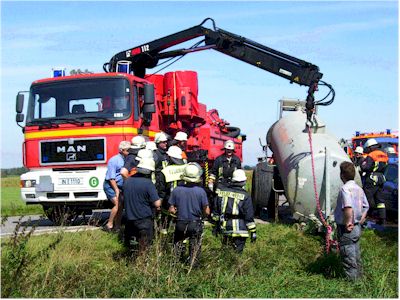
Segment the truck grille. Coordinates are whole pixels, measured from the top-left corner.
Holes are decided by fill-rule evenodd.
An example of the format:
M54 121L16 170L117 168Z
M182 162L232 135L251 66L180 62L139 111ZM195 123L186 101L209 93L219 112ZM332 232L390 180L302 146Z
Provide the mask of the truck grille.
M77 139L69 138L71 139L41 141L39 145L40 155L40 161L41 165L58 164L70 164L93 163L103 163L106 161L105 138L97 138Z

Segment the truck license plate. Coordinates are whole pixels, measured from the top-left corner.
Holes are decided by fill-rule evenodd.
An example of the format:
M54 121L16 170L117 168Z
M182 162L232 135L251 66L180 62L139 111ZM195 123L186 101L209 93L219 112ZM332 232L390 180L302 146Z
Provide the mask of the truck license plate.
M83 182L82 178L59 178L59 185L82 185L83 183Z

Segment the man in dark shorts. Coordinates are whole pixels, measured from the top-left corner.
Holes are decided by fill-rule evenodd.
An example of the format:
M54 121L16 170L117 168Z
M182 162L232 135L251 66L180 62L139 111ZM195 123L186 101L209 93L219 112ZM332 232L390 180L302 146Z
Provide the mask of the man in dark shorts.
M153 207L159 210L161 206L161 201L157 193L155 186L151 180L151 174L155 168L154 160L149 158L142 158L137 167L137 173L125 180L123 188L124 188L125 206L127 221L125 229L125 244L130 248L132 237L135 237L139 247L139 254L144 252L151 243L154 236L153 215Z
M169 212L177 215L177 219L174 237L174 245L176 253L179 257L183 257L184 251L184 246L182 242L187 238L189 238L189 256L188 260L191 265L197 265L198 263L201 252L201 238L203 230L203 223L202 218L203 214L207 216L211 213L210 212L207 196L205 190L198 185L202 180L202 169L200 165L192 162L186 165L182 178L185 182L185 185L178 186L173 190L170 198L169 199Z

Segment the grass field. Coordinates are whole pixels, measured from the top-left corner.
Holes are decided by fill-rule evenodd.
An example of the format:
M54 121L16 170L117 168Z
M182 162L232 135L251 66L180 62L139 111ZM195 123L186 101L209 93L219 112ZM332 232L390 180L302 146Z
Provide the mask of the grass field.
M326 256L321 254L322 249L321 238L300 232L287 225L269 224L258 226L258 241L253 244L247 243L243 256L238 256L226 248L222 248L218 239L212 236L208 226L205 231L201 268L192 269L174 259L170 252L171 246L160 239L156 240L148 254L140 257L135 260L127 254L117 236L108 234L99 230L76 233L61 233L50 235L2 239L1 274L1 297L37 298L207 298L398 298L398 250L397 233L378 234L371 230L364 231L361 242L364 267L364 279L353 284L342 277L338 257L334 255Z
M12 216L19 215L38 214L42 214L43 210L41 205L27 205L21 200L19 184L19 178L20 177L16 176L1 178L1 216Z

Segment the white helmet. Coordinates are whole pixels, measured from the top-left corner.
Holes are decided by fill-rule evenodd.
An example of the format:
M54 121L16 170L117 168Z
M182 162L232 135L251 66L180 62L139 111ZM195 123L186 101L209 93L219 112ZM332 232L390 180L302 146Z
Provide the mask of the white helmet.
M247 180L246 174L244 170L242 169L238 169L234 171L233 174L232 178L232 182L243 182Z
M230 150L234 150L235 149L235 145L233 141L231 140L229 140L225 142L224 145L224 149Z
M119 145L119 151L126 150L127 150L131 147L131 143L128 141L121 141Z
M157 150L157 148L156 143L152 141L148 141L147 143L146 141L146 145L145 149L151 150L152 151Z
M140 173L145 174L149 174L153 171L155 170L155 162L153 158L142 158L137 166L137 171Z
M357 146L354 152L359 154L363 154L363 147L359 146Z
M146 142L143 136L136 136L132 138L131 143L132 144L131 147L133 149L141 149L145 148L146 144Z
M136 160L141 161L143 159L153 159L154 155L153 157L153 151L148 149L140 149L137 154L136 159Z
M184 170L184 172L182 176L182 180L189 182L197 183L201 181L202 180L201 177L203 173L203 171L201 167L198 163L193 162L189 162L191 163L188 163Z
M396 152L394 147L387 147L386 152L389 154L395 154Z
M377 141L373 138L369 139L368 139L364 146L364 148L366 148L376 145L378 145Z
M168 136L163 132L159 132L155 134L155 137L154 142L157 144L161 142L169 141L168 140Z
M174 139L178 141L187 141L188 137L188 135L184 132L181 131L177 132Z
M182 152L181 148L180 148L177 146L173 146L169 147L169 148L167 152L167 155L173 158L180 159L182 159Z

